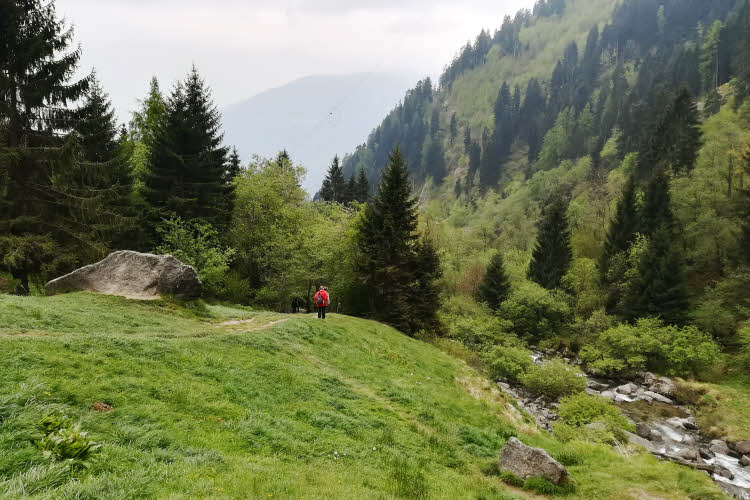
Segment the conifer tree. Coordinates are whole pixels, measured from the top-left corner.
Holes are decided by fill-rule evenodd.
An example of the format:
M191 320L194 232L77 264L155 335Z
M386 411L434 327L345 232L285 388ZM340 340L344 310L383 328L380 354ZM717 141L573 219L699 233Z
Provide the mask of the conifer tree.
M360 260L358 266L361 285L365 286L370 299L370 312L375 318L388 323L409 334L435 324L437 290L434 280L440 273L437 256L432 245L425 241L421 241L417 232L417 201L412 195L412 186L407 166L400 151L397 147L391 155L388 165L383 173L378 192L366 209L360 232L359 242Z
M632 321L645 317L660 317L665 323L679 325L684 324L688 303L687 294L685 285L683 260L673 241L674 232L664 225L650 236L646 252L642 257L638 268L638 272L626 293L622 311L625 320Z
M648 184L645 191L643 209L641 213L641 223L639 231L646 236L650 236L660 229L663 228L671 230L673 227L674 217L671 208L671 199L669 189L669 177L662 168L653 175Z
M356 184L355 200L361 203L365 203L368 202L370 194L368 178L363 167L359 171Z
M160 89L158 81L156 77L152 77L149 86L149 90L146 99L140 102L141 106L139 110L133 113L132 119L130 123L130 129L134 140L141 142L149 149L155 145L156 141L157 133L163 128L167 110L165 101Z
M350 203L356 201L357 189L357 179L353 174L349 179L346 185L344 199L343 203Z
M541 220L538 226L537 242L533 252L528 275L529 279L548 289L557 288L569 267L572 259L572 251L570 245L570 234L566 215L567 204L563 196L558 194L553 197L550 203L546 206Z
M471 133L470 127L467 125L464 129L464 150L465 154L469 154L471 145L472 144Z
M458 133L458 123L455 111L451 116L450 127L450 144L453 145Z
M228 149L222 145L220 115L212 100L210 92L194 66L185 80L176 85L167 103L164 125L158 130L154 145L150 153L149 170L146 176L146 198L151 208L151 218L153 227L162 219L172 216L177 216L185 220L201 219L221 228L227 223L231 207L228 202L229 187L226 182L227 158Z
M320 193L322 200L330 202L346 203L346 180L344 176L343 171L338 155L335 155L333 159L322 185Z
M62 229L59 205L63 196L53 185L55 175L74 168L78 157L73 153L77 140L59 137L69 132L75 116L66 106L81 98L89 86L89 77L72 82L80 57L80 49L71 50L73 30L57 18L54 4L37 0L13 0L0 2L0 269L8 271L20 282L21 291L28 292L30 277L46 268L53 272L57 266L52 259L68 258L55 245L69 237ZM83 206L93 193L88 190L76 193Z
M233 147L229 157L227 170L225 182L229 184L241 173L242 167L240 158L236 147Z
M501 253L497 252L493 256L488 266L484 277L477 290L477 300L486 303L493 311L497 311L501 303L507 299L510 291L510 282L505 269Z
M600 261L600 269L601 277L604 278L609 268L609 263L612 257L618 253L627 251L634 239L638 230L640 229L640 222L637 204L636 182L632 173L624 188L622 195L617 204L615 216L609 227Z
M116 156L119 147L117 133L117 127L114 111L95 74L92 73L89 87L84 105L76 112L75 121L75 129L80 136L85 160L89 162L106 163Z

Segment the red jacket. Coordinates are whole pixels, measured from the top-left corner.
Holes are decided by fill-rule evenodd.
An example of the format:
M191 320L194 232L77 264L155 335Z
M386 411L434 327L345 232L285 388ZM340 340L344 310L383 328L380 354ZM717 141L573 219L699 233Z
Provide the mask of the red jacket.
M329 296L327 291L323 290L321 290L316 293L313 300L316 307L326 307L328 306ZM318 299L317 301L319 295L323 298L323 302L322 306L318 305Z

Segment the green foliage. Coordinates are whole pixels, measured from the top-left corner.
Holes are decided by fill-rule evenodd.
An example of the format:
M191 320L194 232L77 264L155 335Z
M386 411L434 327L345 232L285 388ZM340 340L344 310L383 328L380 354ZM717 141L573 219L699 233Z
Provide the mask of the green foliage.
M348 201L347 191L343 171L337 154L333 159L322 185L320 192L320 196L323 201L343 203Z
M568 204L561 195L555 195L545 209L538 228L537 244L533 252L528 274L529 278L545 288L550 289L558 287L563 277L569 268L572 255L570 244L570 234L566 214Z
M533 365L525 374L521 376L521 382L526 388L535 393L550 399L557 399L563 396L574 394L583 391L586 386L586 380L579 368L572 366L561 360L554 360L546 361L539 365Z
M740 347L737 358L738 363L741 368L746 371L750 371L750 328L746 327L738 331L738 336Z
M616 439L621 442L628 440L622 431L634 432L635 428L616 406L612 405L608 400L600 396L594 396L582 393L561 398L557 411L564 424L577 428L583 427L590 423L599 422L604 424L608 432Z
M634 326L621 324L602 332L594 343L584 346L579 355L589 369L597 373L609 375L627 375L646 369L673 376L687 376L702 377L709 368L721 362L723 357L718 346L709 335L692 326L681 328L674 326L663 326L658 319L640 319Z
M519 488L523 486L524 482L514 474L512 472L505 470L507 471L499 471L499 478L503 483Z
M414 333L422 329L434 329L436 325L436 314L438 307L438 291L435 281L442 274L438 255L433 242L417 233L417 201L412 195L412 186L406 163L400 149L396 148L390 157L389 164L384 173L376 196L366 207L360 226L358 274L359 282L369 295L369 312L373 317L386 322L407 333Z
M578 258L573 260L569 269L562 279L561 284L570 292L574 302L574 308L577 315L587 318L597 310L603 307L606 298L600 284L599 270L595 261L589 258Z
M545 479L540 477L533 477L527 479L523 484L523 488L542 495L551 496L566 496L574 490L574 486L572 483L563 485L556 485Z
M498 315L507 321L515 334L524 339L536 341L562 333L572 318L572 312L563 293L558 290L549 291L532 282L522 282L511 294L508 300L502 303Z
M195 268L208 294L215 297L221 296L224 292L225 283L231 262L235 254L235 250L231 248L225 248L220 244L218 232L209 224L202 222L187 222L178 217L165 220L156 228L163 242L155 249L158 254L171 254L182 262Z
M498 380L503 380L512 383L516 383L520 381L522 376L531 368L533 364L529 350L519 346L505 346L499 345L493 347L482 355L488 373L491 378Z
M510 292L510 284L505 269L502 256L498 251L491 259L486 271L484 278L480 284L477 293L477 299L481 302L486 303L493 311L497 311L503 301L505 301Z
M76 466L89 467L87 461L93 453L98 451L101 445L89 438L87 432L81 431L80 424L75 424L69 418L51 413L40 421L40 426L45 436L36 442L38 448L47 459L68 461Z

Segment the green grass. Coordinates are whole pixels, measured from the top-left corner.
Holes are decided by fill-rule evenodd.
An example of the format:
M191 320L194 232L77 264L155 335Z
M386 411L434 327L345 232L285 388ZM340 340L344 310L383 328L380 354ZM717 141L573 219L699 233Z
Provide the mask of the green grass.
M718 490L704 475L640 454L625 457L602 445L579 442L562 444L532 430L493 385L462 361L377 323L332 314L325 323L310 316L287 316L232 307L162 301L144 302L80 293L48 298L0 296L0 497L5 498L433 498L527 498L530 492L506 486L497 475L483 473L509 436L517 434L527 443L545 448L568 465L575 484L568 498L627 498L631 489L665 498L719 498ZM43 435L38 423L52 411L68 415L101 446L85 471L47 460L32 442ZM90 409L94 402L106 402L115 408L106 414ZM250 321L220 327L229 317Z
M692 402L697 408L696 419L701 428L707 429L712 436L736 442L750 439L750 374L729 376L718 383L706 383L684 382L680 384L681 395Z

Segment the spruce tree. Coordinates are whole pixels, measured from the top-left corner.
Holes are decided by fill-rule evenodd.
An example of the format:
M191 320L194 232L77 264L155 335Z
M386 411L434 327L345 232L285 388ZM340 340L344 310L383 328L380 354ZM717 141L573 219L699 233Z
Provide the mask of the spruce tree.
M389 163L383 173L377 194L367 206L361 228L358 243L360 254L358 270L361 285L365 287L370 298L370 312L374 317L408 333L414 333L419 329L434 326L437 307L435 278L440 274L437 256L432 245L425 241L421 241L417 232L417 201L412 195L412 186L407 167L400 149L396 148L390 157Z
M370 194L368 178L363 167L359 171L356 184L355 199L357 202L364 203L368 202Z
M114 112L109 101L98 80L95 73L92 73L88 91L85 96L85 103L75 114L75 129L80 136L85 160L89 162L106 163L116 156L119 146L117 126Z
M226 174L225 182L229 184L241 173L242 169L241 161L236 147L233 147L230 155L229 156L228 164Z
M497 252L493 256L488 266L484 277L477 290L477 300L486 303L493 311L497 311L501 303L507 299L510 291L510 282L505 269L501 253Z
M622 195L618 201L614 219L611 221L604 245L599 266L601 277L604 279L609 268L609 261L618 253L627 251L633 241L640 227L639 211L637 205L637 185L634 176L631 174L624 188Z
M346 203L346 180L344 176L343 171L338 155L335 155L333 159L321 188L320 194L323 201L342 203Z
M673 241L675 232L663 225L649 237L648 247L639 264L637 275L627 290L622 310L624 318L631 322L644 317L658 317L668 324L682 325L685 321L688 303L684 274L684 264L681 256Z
M149 170L146 176L146 198L151 208L152 226L158 224L161 219L176 216L186 220L202 219L218 227L224 227L228 221L231 207L228 201L230 189L226 181L227 148L221 145L222 141L220 115L212 100L210 92L194 66L185 80L176 85L167 103L164 124L157 132L155 143L150 153Z
M450 127L450 144L453 145L458 133L458 122L455 111L451 116Z
M70 76L75 74L80 57L80 49L71 50L73 30L57 17L53 3L36 0L11 0L0 3L0 266L21 282L21 291L28 292L30 277L40 273L44 267L52 273L64 268L52 261L68 258L57 247L59 242L70 238L59 223L63 215L58 207L67 195L59 192L53 184L56 175L74 168L79 158L73 151L78 147L74 138L60 136L68 133L75 118L67 106L82 97L89 85L88 76L74 82ZM92 194L89 189L75 194L83 207Z
M669 177L662 168L653 175L648 184L645 191L643 209L641 213L641 222L639 232L647 236L650 236L661 228L671 229L673 227L674 217L671 208L671 202L669 182Z
M344 199L343 203L347 203L348 204L356 200L357 190L357 179L353 174L349 179L346 185Z
M570 245L570 236L566 214L568 205L562 195L554 195L551 201L546 207L538 227L537 243L533 251L528 275L529 279L548 289L553 289L559 286L562 278L569 268L572 257L572 251Z
M465 154L469 154L472 143L471 134L471 130L469 126L467 125L464 129L464 152Z

